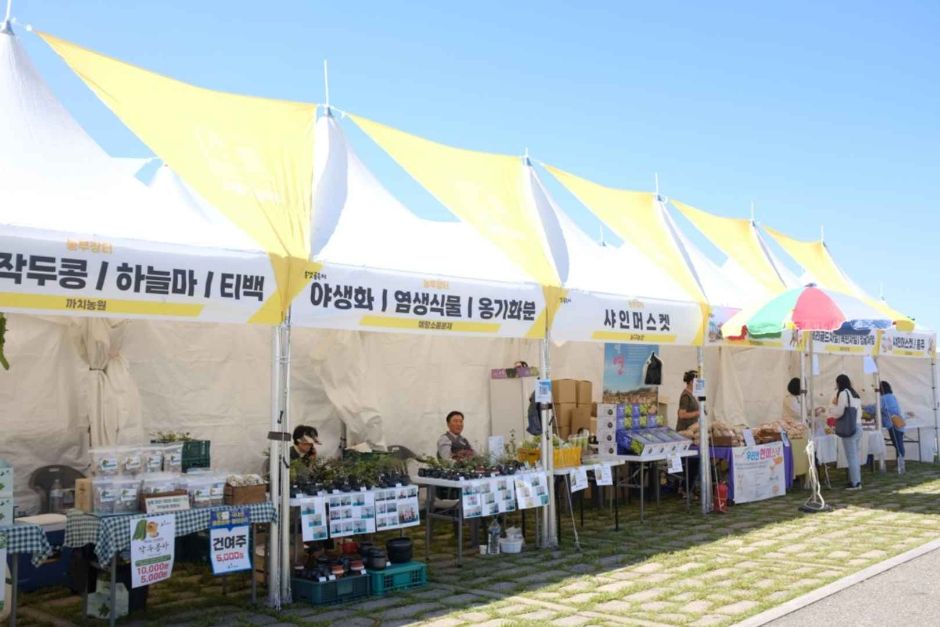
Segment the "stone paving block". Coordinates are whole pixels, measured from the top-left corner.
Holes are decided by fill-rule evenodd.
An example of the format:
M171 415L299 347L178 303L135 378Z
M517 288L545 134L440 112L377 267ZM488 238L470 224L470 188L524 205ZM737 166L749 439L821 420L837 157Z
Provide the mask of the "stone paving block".
M577 581L560 588L561 592L575 593L591 589L595 587L592 583L585 581Z
M495 592L502 592L511 591L520 586L520 584L516 582L497 582L493 584L488 586L487 585L487 589Z
M513 604L504 606L496 609L495 613L501 616L508 616L521 613L530 610L532 606L527 604L523 604Z
M268 625L279 622L277 618L264 614L250 614L240 617L240 621L252 625L261 626Z
M655 589L644 590L625 597L626 601L640 602L652 600L663 593L661 589L653 588Z
M439 601L447 605L467 605L484 599L476 594L468 593L453 595L440 595L440 592L438 597Z
M382 613L382 619L393 619L410 617L418 615L440 607L440 605L432 603L418 603L416 604L411 604L387 610Z
M647 612L662 612L662 610L673 607L673 603L664 601L655 601L651 602L640 604L640 609Z
M559 613L546 609L529 612L515 616L514 618L518 620L539 621L546 621L555 618Z
M695 600L697 601L692 601L679 608L679 611L694 614L701 614L707 611L712 607L713 603L706 600Z
M483 621L488 618L488 614L482 612L474 611L468 612L462 612L458 614L455 614L455 618L465 622L474 623L478 623Z
M577 627L589 623L592 619L588 617L577 615L574 615L556 619L551 622L552 625L556 625L562 627Z
M511 624L511 621L506 620L502 619L496 619L483 622L478 624L477 627L499 627Z
M376 610L382 609L401 604L402 600L393 596L392 597L380 598L368 601L364 601L355 605L356 611L368 612Z
M593 592L583 593L577 594L567 598L563 599L563 602L575 604L582 604L588 602L597 596L597 593Z
M643 573L652 573L661 571L664 568L662 564L657 562L651 562L642 565L633 569L634 572Z
M726 621L728 617L717 615L706 615L689 624L693 627L708 627L719 624Z
M463 623L464 622L460 620L455 618L442 618L429 622L423 623L424 627L454 627Z
M630 603L622 600L614 600L602 603L594 607L595 611L616 614L622 614L630 612L634 606Z
M714 612L733 616L742 614L760 605L755 601L746 600L715 609Z

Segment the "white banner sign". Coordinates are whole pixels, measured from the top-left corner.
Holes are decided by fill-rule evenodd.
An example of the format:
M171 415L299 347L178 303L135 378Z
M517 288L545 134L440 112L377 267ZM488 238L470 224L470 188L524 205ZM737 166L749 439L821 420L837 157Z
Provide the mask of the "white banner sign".
M171 578L175 555L175 535L176 519L174 514L157 516L148 516L131 519L130 524L132 588L136 588L166 580Z
M921 358L926 359L934 356L936 349L936 335L926 333L905 333L894 331L885 331L882 336L879 345L878 354L887 356Z
M545 472L530 472L515 475L514 479L516 500L517 506L520 510L546 506L549 500L548 493L548 480Z
M569 290L562 300L553 321L551 334L554 340L573 341L594 341L623 343L691 345L701 338L703 331L702 309L697 304L662 301L646 301L621 297Z
M414 485L399 486L393 488L379 489L375 490L376 530L378 531L415 526L420 523L418 496L418 486Z
M542 290L535 285L518 285L476 282L468 280L387 272L380 273L367 269L325 265L319 272L310 273L310 284L292 304L292 323L299 326L355 330L426 333L488 337L526 337L536 324L544 308Z
M66 315L187 319L228 322L246 322L277 289L269 257L261 252L220 251L196 248L152 245L152 250L142 250L135 244L119 241L100 241L79 236L65 239L44 239L25 229L14 229L0 237L0 308L39 313Z
M813 349L815 353L828 353L862 355L872 355L875 351L877 337L874 332L864 333L841 334L825 331L813 331L812 336L814 344Z
M325 497L320 496L304 498L300 506L302 535L303 542L307 542L323 540L328 539L327 513Z
M743 503L757 501L784 495L786 483L783 442L774 442L767 444L750 447L736 447L732 449L733 461L734 499L735 503Z
M371 491L361 491L328 495L327 499L329 506L329 537L342 537L361 534L374 533L376 529L375 512L375 493Z
M587 474L587 468L583 466L579 466L575 468L571 474L571 482L570 489L572 493L586 489L589 484Z

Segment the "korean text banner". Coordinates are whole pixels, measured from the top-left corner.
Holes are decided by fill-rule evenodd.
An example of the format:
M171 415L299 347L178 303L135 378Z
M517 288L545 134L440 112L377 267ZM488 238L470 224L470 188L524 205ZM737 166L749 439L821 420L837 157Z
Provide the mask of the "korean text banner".
M928 359L935 357L936 349L936 336L932 333L906 333L898 331L890 330L884 332L880 339L877 354L886 356L905 357Z
M45 237L31 229L11 228L0 236L0 308L24 312L107 317L137 317L229 322L247 322L276 288L269 257L261 252L223 251L150 243L113 239L101 240L79 235L62 238L58 235Z
M516 285L480 282L428 275L411 275L326 264L317 272L311 273L309 285L293 303L291 321L298 326L368 331L405 332L438 332L443 334L485 337L544 337L544 328L540 335L529 335L545 307L541 288L535 285Z
M864 355L872 356L875 352L877 336L875 332L844 334L839 334L827 331L812 331L814 353L822 353Z
M590 341L653 344L697 345L702 343L704 328L703 309L697 304L672 301L654 301L569 290L562 300L553 322L551 332L552 339L562 341Z

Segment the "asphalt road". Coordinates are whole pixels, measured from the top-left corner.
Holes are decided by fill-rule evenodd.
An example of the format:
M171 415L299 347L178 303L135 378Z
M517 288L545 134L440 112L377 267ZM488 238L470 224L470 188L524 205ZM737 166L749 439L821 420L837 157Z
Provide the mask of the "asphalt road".
M873 577L768 624L774 627L792 627L810 625L823 625L827 627L850 626L857 627L902 625L907 627L940 625L940 550L936 550Z

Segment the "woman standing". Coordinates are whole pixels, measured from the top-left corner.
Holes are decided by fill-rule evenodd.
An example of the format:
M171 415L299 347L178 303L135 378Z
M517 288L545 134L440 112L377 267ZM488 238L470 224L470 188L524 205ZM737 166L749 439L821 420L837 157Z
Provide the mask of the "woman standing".
M881 381L880 385L881 401L881 412L882 426L887 429L893 445L897 450L898 474L905 474L905 450L904 439L905 423L902 417L902 413L897 400L890 385L887 381Z
M698 401L693 394L693 386L698 373L694 370L684 372L683 379L685 386L680 395L676 431L684 431L698 423L700 416L700 409ZM699 465L697 458L686 457L682 459L688 479L688 484L693 491L698 474Z
M859 395L854 389L848 376L841 373L836 379L836 386L837 392L832 402L835 407L834 413L837 420L850 410L854 408L854 433L849 436L840 438L844 449L848 467L849 484L846 490L861 490L860 453L860 443L862 435L861 418L861 401Z

